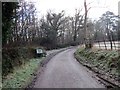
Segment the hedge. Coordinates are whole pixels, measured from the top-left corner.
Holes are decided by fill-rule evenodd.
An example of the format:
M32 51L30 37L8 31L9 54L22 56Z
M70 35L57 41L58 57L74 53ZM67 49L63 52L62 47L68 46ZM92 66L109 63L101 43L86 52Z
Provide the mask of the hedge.
M3 48L2 51L2 75L3 77L7 75L9 74L7 73L10 73L15 69L13 68L19 66L23 64L27 61L30 61L28 60L34 57L35 57L35 49L33 48L24 48L18 47L20 48L8 48L10 49L6 48Z

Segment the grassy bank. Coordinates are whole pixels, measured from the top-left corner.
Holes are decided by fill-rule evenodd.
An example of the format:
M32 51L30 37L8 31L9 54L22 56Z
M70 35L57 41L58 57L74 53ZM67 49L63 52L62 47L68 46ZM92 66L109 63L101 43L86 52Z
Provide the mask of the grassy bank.
M104 76L105 79L112 81L116 84L120 84L120 80L119 75L120 71L119 70L120 60L120 56L117 50L112 51L108 50L110 51L106 50L99 50L93 49L95 50L91 49L87 50L83 48L78 49L75 53L75 57L76 57L78 61L87 66L88 66L93 70L99 74L99 75Z
M5 88L25 88L31 81L36 69L38 68L39 64L43 59L44 58L39 58L41 59L29 59L31 60L25 63L25 64L20 67L15 69L16 70L12 71L14 72L8 75L7 76L3 81L3 83L2 87Z

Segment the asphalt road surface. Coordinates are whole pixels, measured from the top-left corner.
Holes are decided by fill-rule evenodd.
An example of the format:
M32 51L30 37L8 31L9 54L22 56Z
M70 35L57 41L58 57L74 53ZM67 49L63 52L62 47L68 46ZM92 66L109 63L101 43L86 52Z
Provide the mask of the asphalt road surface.
M93 78L91 73L87 72L87 69L78 63L74 57L73 53L74 53L76 49L70 49L66 50L58 54L51 59L47 64L43 72L40 74L35 83L34 88L104 88L104 86L98 82L95 78Z

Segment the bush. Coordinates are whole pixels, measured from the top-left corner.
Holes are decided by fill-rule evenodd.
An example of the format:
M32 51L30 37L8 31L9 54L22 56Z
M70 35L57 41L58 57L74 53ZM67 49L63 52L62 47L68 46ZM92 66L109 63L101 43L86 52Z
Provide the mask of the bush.
M2 50L2 76L6 76L7 74L12 72L14 68L14 67L19 66L23 64L31 58L35 57L35 49L33 48L12 48L8 49L4 48Z
M56 49L57 47L57 49L62 48L64 48L70 46L69 44L60 44L62 45L57 45Z

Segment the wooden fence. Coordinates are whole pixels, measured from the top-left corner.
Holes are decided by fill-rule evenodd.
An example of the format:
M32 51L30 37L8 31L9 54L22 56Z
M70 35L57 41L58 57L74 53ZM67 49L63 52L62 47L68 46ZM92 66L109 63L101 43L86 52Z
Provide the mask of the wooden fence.
M108 49L106 50L111 49L111 45L110 42L98 42L100 43L95 43L94 42L93 47L100 49ZM112 41L112 49L115 50L120 50L120 41Z

